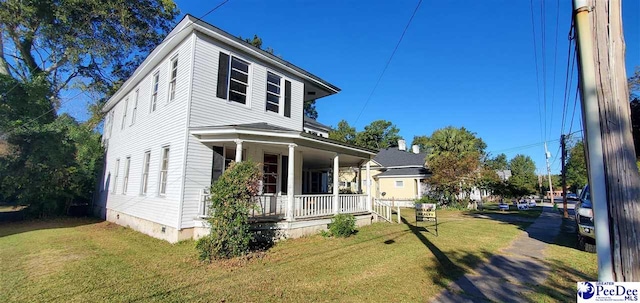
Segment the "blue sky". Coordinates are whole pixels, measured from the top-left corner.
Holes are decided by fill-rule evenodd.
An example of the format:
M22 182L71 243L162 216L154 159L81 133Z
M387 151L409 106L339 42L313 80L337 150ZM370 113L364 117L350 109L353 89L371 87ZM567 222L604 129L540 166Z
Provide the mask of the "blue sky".
M546 64L546 77L543 77L542 31L539 0L533 0L540 90L536 83L536 66L530 1L424 1L421 6L380 83L359 119L357 119L398 40L418 1L246 1L232 0L203 19L231 33L249 38L257 33L263 40L263 47L272 47L278 55L336 85L342 89L339 94L318 100L319 122L334 126L343 118L359 130L375 119L391 120L400 130L400 134L410 143L414 135L429 135L435 130L449 125L466 127L485 140L492 155L503 152L510 158L519 153L532 156L540 172L544 170L544 157L542 144L530 146L548 139L553 161L558 151L568 49L568 35L571 17L571 1L561 0L558 19L557 1L544 1L546 18L544 55ZM623 20L627 51L627 72L631 74L635 66L640 65L640 5L635 1L623 1ZM181 12L200 17L221 1L184 1L176 1ZM580 107L579 102L572 130L580 130ZM574 87L571 92L568 120L572 117ZM552 167L553 172L558 174L560 165L558 158ZM546 107L542 98L546 81ZM556 47L556 19L558 24Z

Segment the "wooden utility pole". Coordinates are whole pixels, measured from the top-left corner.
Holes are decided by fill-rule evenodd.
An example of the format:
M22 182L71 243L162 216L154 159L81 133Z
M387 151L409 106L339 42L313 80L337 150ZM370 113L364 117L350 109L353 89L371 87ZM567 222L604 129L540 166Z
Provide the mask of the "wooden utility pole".
M585 131L585 146L587 150L590 188L594 206L594 214L599 271L599 280L604 281L640 281L640 210L640 174L635 163L635 155L631 130L629 98L625 66L625 45L623 37L620 0L574 0L574 5L580 64L580 83Z
M561 168L562 180L563 202L563 217L565 218L569 218L567 203L567 195L566 172L566 137L563 133L560 140L561 142Z

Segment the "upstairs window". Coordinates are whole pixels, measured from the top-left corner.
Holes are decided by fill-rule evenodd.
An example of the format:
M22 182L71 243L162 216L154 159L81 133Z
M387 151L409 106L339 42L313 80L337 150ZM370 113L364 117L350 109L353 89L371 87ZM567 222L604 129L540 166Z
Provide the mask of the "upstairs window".
M134 97L134 101L132 113L131 118L131 124L132 126L135 122L137 112L138 102L139 93L139 89L136 89Z
M129 100L128 97L125 101L124 106L124 111L121 125L121 129L124 129L126 122L127 113L128 109L128 104Z
M141 194L145 195L146 193L147 195L148 185L149 170L150 160L150 152L148 151L144 153L143 168L142 176L141 189Z
M159 77L159 72L157 72L153 75L152 90L152 94L151 98L150 111L153 112L156 110L157 99L158 95Z
M281 77L277 75L267 71L267 83L266 106L266 110L274 112L279 114L281 91Z
M247 104L247 98L249 74L249 63L245 61L223 53L220 53L219 58L217 92L217 97L242 104Z
M114 171L113 186L113 193L116 193L117 191L118 177L119 173L119 169L120 159L116 159Z
M176 56L171 62L171 69L169 85L169 102L173 101L175 98L176 83L177 73L178 61L178 57Z

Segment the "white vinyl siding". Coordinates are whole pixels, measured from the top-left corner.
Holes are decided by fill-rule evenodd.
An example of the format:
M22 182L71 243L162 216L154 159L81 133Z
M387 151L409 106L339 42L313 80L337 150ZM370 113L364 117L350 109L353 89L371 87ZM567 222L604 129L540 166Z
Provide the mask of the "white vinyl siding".
M129 175L131 158L130 157L126 157L125 162L125 166L123 182L123 188L122 193L125 194L127 193L128 186L129 180Z
M136 84L129 93L132 108L134 105L134 90L138 90L139 110L136 115L135 124L122 131L115 131L109 140L108 148L105 154L111 176L106 171L104 184L109 184L110 189L114 188L114 164L117 157L131 156L128 190L128 195L121 195L123 170L120 174L117 194L111 190L100 203L110 210L115 211L170 227L178 227L182 193L185 147L185 140L188 135L187 128L187 111L193 62L192 53L193 40L187 37L171 54L178 54L179 67L176 74L175 101L167 102L169 68L172 57L167 56L155 66L149 67L152 71L136 80ZM168 178L164 195L159 196L159 173L163 146L171 146L168 164ZM151 102L155 87L154 78L157 74L157 95L155 111L151 115ZM146 194L139 194L143 187L143 165L148 162L146 186L147 190ZM121 117L124 106L124 98L110 111L115 111L117 118ZM143 155L149 151L148 161L143 160ZM113 123L120 123L119 118ZM132 122L127 118L127 123Z
M141 189L141 194L146 195L148 191L149 170L150 164L150 159L151 155L149 151L146 151L144 155L142 172Z
M169 94L168 101L170 102L174 100L175 98L176 85L176 81L178 69L178 58L176 55L171 61L171 65L169 81Z
M302 131L303 123L303 105L304 85L300 79L271 66L267 66L260 61L256 61L249 57L240 58L250 63L249 84L247 89L248 99L247 106L240 106L236 103L217 97L218 71L220 52L229 53L215 41L201 35L197 35L194 63L192 97L190 115L190 127L245 124L258 122L263 122L290 129ZM266 110L267 76L268 70L277 73L282 79L282 84L285 79L291 82L291 118L281 115L276 115ZM284 84L281 85L281 102L279 112L283 112Z
M167 183L169 164L170 147L164 147L162 150L162 155L160 171L159 193L161 195L165 195L166 193Z
M114 171L113 186L113 192L116 193L117 191L118 179L119 171L120 159L116 159Z

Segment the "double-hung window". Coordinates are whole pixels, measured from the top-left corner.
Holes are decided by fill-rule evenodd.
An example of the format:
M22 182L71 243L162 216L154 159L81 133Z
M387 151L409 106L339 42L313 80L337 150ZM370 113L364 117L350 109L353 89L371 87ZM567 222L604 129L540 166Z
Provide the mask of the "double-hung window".
M114 172L113 185L113 193L116 193L117 191L118 177L119 173L119 169L120 159L116 159Z
M278 155L264 154L264 166L263 189L263 193L270 194L276 193L277 188L278 170Z
M266 110L274 112L279 113L281 94L281 77L273 73L267 71L267 85L266 106Z
M162 156L160 172L160 179L159 194L161 195L165 195L166 193L167 183L169 159L169 154L170 150L169 147L164 147L162 150Z
M150 159L150 151L146 151L144 155L143 166L142 176L141 189L141 194L147 194L148 184L149 171Z
M125 194L127 193L128 183L129 179L130 161L130 157L126 157L125 164L125 168L123 182L123 189L122 193Z
M131 118L131 124L132 126L135 122L137 112L138 102L139 93L139 89L136 89L135 93L134 94L134 101L132 113Z
M178 58L176 55L171 61L171 68L169 86L169 102L173 101L175 99L176 83L177 74L178 62Z
M129 100L128 97L125 101L124 106L124 111L121 125L121 129L124 129L126 122L127 113L128 109L128 104Z
M249 67L250 63L235 57L224 53L220 53L219 58L217 90L217 97L242 104L246 104L247 100L249 81Z
M158 97L159 75L159 72L156 72L153 76L152 89L151 102L150 107L150 111L152 112L156 110L157 101Z

